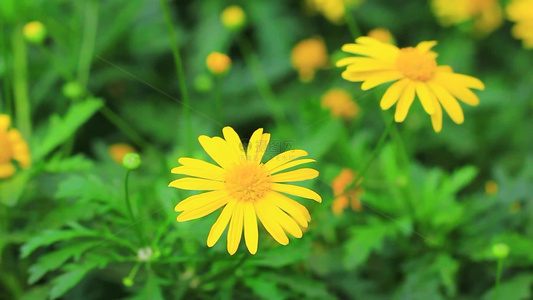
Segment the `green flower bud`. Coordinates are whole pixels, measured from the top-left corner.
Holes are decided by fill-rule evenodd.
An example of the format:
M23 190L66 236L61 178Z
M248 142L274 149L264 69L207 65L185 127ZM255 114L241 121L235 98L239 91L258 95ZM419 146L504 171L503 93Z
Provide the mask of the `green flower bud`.
M45 40L47 33L46 28L41 22L37 21L33 21L26 24L23 29L23 33L25 38L28 42L36 44L40 44Z
M133 286L133 281L130 277L127 277L123 278L123 284L124 286L129 287Z
M63 95L68 98L72 99L76 99L82 96L83 94L83 89L78 82L72 81L64 84L62 88Z
M122 164L124 167L130 170L134 170L138 168L139 167L141 163L141 159L138 153L129 153L124 156Z
M201 92L205 92L210 91L213 87L213 82L210 76L206 74L201 74L203 75L198 75L194 80L194 87L197 91Z
M494 256L499 259L503 259L507 257L510 251L508 245L501 243L493 245L492 250Z

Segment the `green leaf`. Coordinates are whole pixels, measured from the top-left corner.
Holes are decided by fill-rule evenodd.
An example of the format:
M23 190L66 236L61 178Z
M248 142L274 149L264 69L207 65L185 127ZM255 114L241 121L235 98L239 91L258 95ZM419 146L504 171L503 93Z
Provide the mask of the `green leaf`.
M287 298L279 291L276 282L263 279L265 278L258 278L250 277L244 280L244 284L252 289L253 293L262 299L283 299Z
M533 274L529 273L530 274L521 274L514 277L501 283L499 289L498 293L499 299L512 300L520 300L531 299L531 287L533 283ZM483 295L483 299L490 300L494 299L495 288L493 287Z
M381 248L386 237L394 232L394 228L390 227L388 224L377 221L370 226L353 228L351 231L351 238L344 244L345 253L343 259L345 267L349 269L356 267L367 260L371 252Z
M456 193L463 188L472 182L477 175L478 171L475 167L471 166L466 166L454 172L449 183L445 185L445 189L448 193L452 194Z
M59 157L55 157L48 161L45 166L45 171L55 173L65 172L80 171L85 171L91 169L93 166L93 162L87 158L83 155L79 154L74 156L63 159Z
M310 157L317 160L326 154L326 153L331 147L335 142L339 136L340 131L346 129L342 128L342 123L338 120L332 119L318 127L312 129L316 129L312 135L311 138L307 139L301 147L298 144L298 148L302 149L306 149L309 153Z
M0 181L0 203L9 207L13 207L17 204L19 199L24 191L31 176L30 171L26 170L18 173L14 176L10 178L6 179Z
M73 238L88 237L101 237L102 235L98 232L85 229L77 229L73 230L47 230L29 240L28 242L21 247L21 258L25 258L29 256L35 250L40 247L47 246L53 243L64 240L69 240Z
M46 136L40 141L33 145L35 152L33 155L33 160L38 161L40 160L69 138L81 126L95 114L103 105L103 100L95 98L91 98L72 105L63 118L56 115L53 115L50 120L50 125L47 129Z
M291 242L291 247L282 246L278 246L270 251L264 251L257 255L250 263L254 265L271 267L276 268L282 267L288 265L294 264L296 262L301 261L305 259L310 255L311 251L311 245L310 240L296 240ZM298 251L294 251L294 247L298 247Z
M164 300L164 298L162 292L161 286L162 279L159 278L153 274L150 274L144 286L140 292L138 294L131 298L128 299L133 300L142 300L146 299L155 300Z
M77 261L83 252L93 247L100 242L92 242L82 242L71 245L60 249L60 250L44 255L39 258L38 262L31 266L29 269L30 276L28 280L28 284L33 284L41 278L48 272L56 269L60 267L68 260L72 257Z
M84 261L80 263L66 265L64 269L66 272L59 276L53 279L53 286L50 291L50 295L51 299L57 299L69 290L85 277L85 275L93 269L98 267L103 268L108 262L102 257L92 257L92 259Z
M109 182L104 182L102 178L93 174L81 175L76 174L69 177L61 182L55 195L58 198L74 198L88 200L94 199L99 200L109 200L121 196L118 193Z

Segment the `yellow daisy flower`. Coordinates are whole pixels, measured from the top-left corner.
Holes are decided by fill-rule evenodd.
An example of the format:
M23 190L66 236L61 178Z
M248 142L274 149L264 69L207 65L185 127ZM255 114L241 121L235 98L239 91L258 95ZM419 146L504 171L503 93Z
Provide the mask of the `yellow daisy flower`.
M465 22L469 20L473 20L474 28L478 33L485 34L491 32L500 26L503 21L502 10L497 0L432 0L432 9L438 20L442 26L448 26Z
M509 19L517 23L512 27L512 33L513 37L523 40L523 46L526 48L533 48L533 0L514 0L507 5L506 10Z
M322 107L330 110L331 114L335 117L341 118L347 120L355 118L359 112L359 107L350 94L346 91L338 88L334 88L329 90L322 96L321 101L321 105Z
M189 197L179 203L174 209L178 212L182 212L176 219L181 222L200 218L224 207L209 233L207 239L207 244L210 248L217 242L229 224L227 236L227 250L231 256L235 253L240 243L243 230L246 246L251 254L256 254L258 245L258 234L257 217L269 233L279 244L286 245L290 242L285 231L297 238L303 237L301 227L306 228L311 218L307 209L296 201L284 195L285 194L306 198L321 202L321 197L315 192L306 188L284 183L311 179L317 177L319 172L310 168L305 168L279 173L298 165L316 161L312 159L296 159L308 155L304 150L290 150L277 155L265 163L261 162L270 140L270 134L263 133L263 129L256 130L251 136L246 152L237 133L230 127L224 127L223 132L224 139L217 137L200 136L198 140L206 152L219 166L195 158L181 158L177 161L183 165L172 169L171 173L193 176L172 181L168 186L188 190L203 190L207 192Z
M416 95L419 99L424 109L431 117L433 128L438 133L442 128L442 106L455 123L460 124L464 122L464 114L457 100L458 99L473 107L479 104L479 98L470 89L484 90L484 84L476 78L461 74L454 73L450 66L438 66L436 61L437 53L429 50L438 43L434 41L425 41L420 43L415 47L399 48L393 45L368 37L358 37L355 44L346 44L342 47L343 51L360 55L367 57L350 57L339 60L336 66L348 66L342 74L343 79L354 82L362 82L361 90L368 90L384 83L394 81L382 97L380 104L381 108L385 110L397 103L395 115L395 122L403 122Z
M15 167L12 162L13 159L18 162L22 168L28 168L31 160L28 146L17 129L8 129L10 125L11 121L10 117L8 115L0 114L0 178L7 178L12 176L15 172Z

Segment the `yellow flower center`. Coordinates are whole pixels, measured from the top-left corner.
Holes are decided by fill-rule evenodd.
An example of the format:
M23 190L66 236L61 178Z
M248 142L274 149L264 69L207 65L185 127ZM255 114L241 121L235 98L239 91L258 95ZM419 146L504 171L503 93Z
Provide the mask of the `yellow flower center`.
M437 64L435 58L436 57L435 53L430 51L426 52L423 52L413 47L401 48L396 60L396 64L398 69L407 77L413 80L420 81L426 81L432 78L437 68Z
M252 162L245 161L234 166L227 171L225 178L226 188L230 196L240 201L255 201L262 198L271 188L270 174L265 169L263 165Z

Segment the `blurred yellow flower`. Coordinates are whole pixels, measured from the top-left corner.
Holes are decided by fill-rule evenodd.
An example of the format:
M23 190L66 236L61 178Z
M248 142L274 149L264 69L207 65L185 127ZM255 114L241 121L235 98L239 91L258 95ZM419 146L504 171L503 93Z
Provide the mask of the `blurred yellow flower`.
M232 5L223 10L221 14L221 21L223 25L227 28L231 30L237 30L243 27L246 23L246 15L241 7L236 5Z
M433 128L438 133L442 128L442 106L455 123L460 124L464 122L463 112L457 100L458 99L469 105L475 106L479 104L479 99L469 88L484 90L484 84L476 78L470 76L454 73L450 66L438 66L436 61L437 53L429 50L438 43L434 41L425 41L420 43L415 47L399 48L393 45L381 42L369 37L358 37L355 44L346 44L342 47L343 51L367 57L350 57L339 60L337 66L348 66L342 74L343 79L354 82L362 82L361 90L367 90L388 82L395 81L387 90L383 96L380 103L381 108L385 110L397 103L395 115L395 122L403 122L416 95L417 95L424 109L431 117Z
M325 67L328 62L328 55L324 41L320 38L312 38L310 39L302 40L294 46L291 55L291 65L298 71L300 80L303 82L308 82L313 79L317 69Z
M355 102L350 94L346 91L342 89L335 88L329 90L322 96L321 103L322 107L330 110L333 116L345 119L351 119L356 117L359 111L359 106Z
M521 39L525 48L533 49L533 0L514 0L507 5L506 10L509 19L517 23L512 27L512 35L517 39Z
M387 43L394 44L395 42L394 38L391 33L388 29L379 27L374 29L370 30L367 35L368 36L384 43Z
M475 31L481 34L486 34L491 32L500 26L503 21L502 10L497 0L432 0L432 8L440 23L444 26L448 26L458 24L473 19Z
M23 168L28 168L31 162L29 150L27 143L23 139L18 130L14 129L9 129L11 121L10 117L8 115L0 114L0 178L7 178L12 176L16 170L12 162L12 160L16 161Z
M23 27L23 33L26 40L32 43L39 44L43 42L46 37L47 33L46 28L41 22L37 21L33 21L28 23Z
M175 210L182 213L176 219L181 222L201 218L223 207L222 211L210 231L206 243L210 248L217 242L229 223L227 238L227 252L232 255L237 251L244 230L245 243L250 253L255 255L258 245L258 234L257 217L272 237L280 244L287 245L289 241L286 232L297 238L303 237L301 227L307 227L311 217L306 207L283 194L288 194L321 202L321 197L310 189L283 183L307 180L317 177L319 173L312 168L303 168L285 172L280 172L305 163L314 162L314 159L296 159L308 155L304 150L290 150L277 155L265 163L261 162L270 140L270 134L263 133L263 129L256 130L251 136L246 152L237 133L230 127L223 127L223 138L217 137L200 136L198 140L206 152L219 166L195 158L181 158L177 161L182 165L172 169L171 173L192 176L172 181L168 186L180 189L210 191L189 197L176 205Z
M490 180L486 182L485 187L485 191L487 195L492 196L498 193L498 185L495 181L491 180Z
M331 22L335 24L342 24L344 21L344 19L346 8L350 8L355 7L362 3L364 0L307 0L306 3L309 9L315 12L319 12Z
M113 144L108 148L111 158L117 163L122 165L124 156L129 153L136 153L136 151L131 145L124 143L115 143L117 144Z
M332 206L332 210L335 215L339 215L350 205L354 211L361 211L362 207L360 200L360 197L364 191L362 187L356 187L345 191L348 185L355 179L355 175L353 171L349 169L343 169L337 177L331 183L335 199L334 200ZM357 184L361 183L362 179L360 179Z
M206 61L206 65L209 70L214 74L219 75L223 74L227 72L231 66L231 61L230 57L222 53L216 52L212 52L207 56Z

